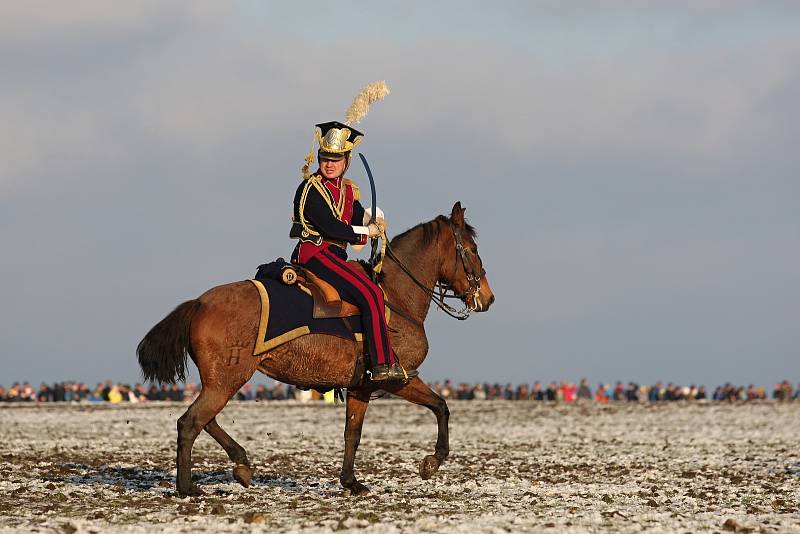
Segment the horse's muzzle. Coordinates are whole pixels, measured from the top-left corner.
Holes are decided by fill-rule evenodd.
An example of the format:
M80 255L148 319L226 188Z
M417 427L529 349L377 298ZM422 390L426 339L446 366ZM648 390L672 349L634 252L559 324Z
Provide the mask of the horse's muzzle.
M476 306L472 311L479 312L483 312L488 311L489 307L493 304L495 300L495 296L492 294L490 294L489 299L485 303L481 295L476 295L474 302Z

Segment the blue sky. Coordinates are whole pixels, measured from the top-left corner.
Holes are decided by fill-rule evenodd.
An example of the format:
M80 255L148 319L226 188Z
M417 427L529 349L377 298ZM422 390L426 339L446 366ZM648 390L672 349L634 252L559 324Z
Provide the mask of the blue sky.
M376 173L379 200L396 232L445 212L459 199L480 233L480 250L498 301L492 310L461 324L432 312L428 328L432 350L423 368L423 377L502 381L566 379L762 383L800 379L798 319L800 312L800 222L797 149L800 83L800 8L781 2L604 3L508 2L500 8L479 3L339 3L306 11L303 5L246 1L232 3L166 1L108 5L100 1L45 9L35 2L0 7L0 147L0 291L0 384L14 380L137 379L134 346L146 331L177 304L217 284L249 277L260 262L289 253L288 210L315 122L339 119L361 85L385 78L394 92L361 123L368 136L362 147Z

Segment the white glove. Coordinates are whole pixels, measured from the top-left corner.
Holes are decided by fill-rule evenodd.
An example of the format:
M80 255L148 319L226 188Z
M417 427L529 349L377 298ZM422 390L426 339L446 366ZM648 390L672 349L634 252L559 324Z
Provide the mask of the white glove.
M372 216L372 208L366 208L363 219L363 224L366 225L369 223ZM381 219L386 219L383 211L380 207L376 207L376 220Z
M380 229L377 223L372 223L366 226L352 226L354 233L362 235L366 235L367 237L372 238L379 237L381 233Z

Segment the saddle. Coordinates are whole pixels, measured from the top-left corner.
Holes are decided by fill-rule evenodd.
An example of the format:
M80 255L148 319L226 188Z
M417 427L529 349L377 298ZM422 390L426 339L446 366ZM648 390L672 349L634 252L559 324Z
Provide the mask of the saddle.
M339 293L332 285L318 277L312 272L297 264L287 262L282 258L278 258L276 261L259 266L256 278L270 278L281 282L287 285L295 285L301 290L310 295L313 301L313 318L318 319L351 317L361 315L357 306L342 299Z
M358 307L344 300L334 287L307 269L279 258L271 263L260 265L254 279L250 280L259 292L261 303L261 314L256 342L253 351L253 356L259 356L263 362L274 348L307 334L326 334L355 342L357 346L357 357L352 379L348 387L356 387L364 382L368 366L363 343L363 325ZM416 370L408 371L408 377L416 377ZM388 324L391 311L387 306L386 319ZM271 315L271 309L281 310Z
M318 277L312 272L297 265L292 265L291 268L296 269L297 277L296 283L300 285L301 289L306 289L311 294L313 301L313 317L316 319L331 318L342 318L360 315L359 308L353 304L342 299L339 293L332 285Z

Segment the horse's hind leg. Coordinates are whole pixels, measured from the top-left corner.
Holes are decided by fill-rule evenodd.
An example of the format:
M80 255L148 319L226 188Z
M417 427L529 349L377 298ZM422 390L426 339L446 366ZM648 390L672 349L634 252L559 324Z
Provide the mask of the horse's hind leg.
M383 388L413 403L424 406L433 411L437 419L438 427L438 436L434 455L428 455L421 461L419 470L421 478L428 480L437 470L449 454L449 410L446 401L429 388L419 377L415 377L408 384L392 386L388 385Z
M224 407L232 396L248 379L244 378L233 383L223 385L216 383L212 384L205 382L198 397L178 420L177 425L178 432L177 463L177 492L182 495L199 495L203 492L192 483L191 474L192 460L191 455L194 442L200 433L216 416Z
M349 489L352 495L363 495L368 493L369 489L357 480L354 473L354 463L356 451L359 446L364 418L370 399L371 391L357 390L347 390L345 436L345 448L343 464L340 476L340 482L345 489Z
M210 422L205 427L206 432L214 438L217 442L226 452L229 457L236 465L233 471L234 478L245 487L249 487L252 477L253 471L244 448L240 445L217 423L216 418L212 418Z

